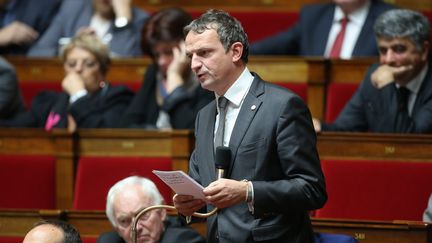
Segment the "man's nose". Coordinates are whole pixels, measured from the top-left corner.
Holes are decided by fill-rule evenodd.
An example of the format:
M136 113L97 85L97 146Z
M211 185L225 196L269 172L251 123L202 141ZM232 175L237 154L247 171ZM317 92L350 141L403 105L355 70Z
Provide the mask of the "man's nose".
M384 64L390 64L394 63L396 59L395 58L395 52L394 52L390 49L389 51L388 49L383 58Z
M201 60L194 55L193 55L191 59L191 69L194 71L200 70L198 69L200 68L202 64Z

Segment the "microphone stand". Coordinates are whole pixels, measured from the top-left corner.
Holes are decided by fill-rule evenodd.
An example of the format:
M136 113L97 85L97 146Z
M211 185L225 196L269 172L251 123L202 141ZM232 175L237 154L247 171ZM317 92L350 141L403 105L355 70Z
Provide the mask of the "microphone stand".
M223 178L224 176L225 169L229 168L229 164L231 160L231 151L228 147L220 146L216 148L215 157L216 175L218 179ZM168 205L155 205L143 209L138 212L134 218L132 222L132 226L131 233L132 243L137 243L137 225L140 219L143 215L151 210L158 209L164 209L174 214L178 214L178 210L174 206ZM215 214L219 209L215 207L214 209L209 212L205 213L199 213L195 212L191 215L199 218L207 218ZM185 221L190 222L191 216L187 216Z
M139 221L140 218L148 212L152 210L159 209L164 209L174 214L178 214L178 213L177 209L173 206L169 205L155 205L143 209L139 211L133 219L131 233L132 243L137 243L137 225ZM213 215L217 212L218 208L214 208L212 211L205 213L199 213L195 212L191 215L199 218L207 218Z

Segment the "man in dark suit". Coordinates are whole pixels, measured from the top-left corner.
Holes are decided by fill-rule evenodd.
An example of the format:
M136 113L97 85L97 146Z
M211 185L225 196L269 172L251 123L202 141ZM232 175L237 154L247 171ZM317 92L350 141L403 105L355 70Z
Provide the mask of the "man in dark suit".
M133 217L142 209L150 206L162 204L164 200L154 183L148 179L136 176L131 176L120 181L111 187L108 193L106 211L107 216L115 230L115 231L102 234L96 241L102 243L128 243L132 242L131 233ZM166 216L166 211L161 209L155 209L147 213L141 217L137 225L137 242L140 243L169 243L176 242L202 243L206 240L192 229L186 226L182 226L178 218L171 218Z
M380 15L375 24L374 29L380 54L380 65L373 65L369 70L364 80L354 95L339 115L333 124L322 124L314 118L315 131L361 131L395 133L432 133L432 71L430 55L430 25L428 19L423 15L417 12L408 10L392 10Z
M308 212L323 206L327 198L324 179L316 149L316 139L309 111L302 99L289 90L265 82L257 74L249 72L246 66L248 58L248 43L246 34L238 21L225 12L216 10L210 10L184 28L187 34L185 39L186 53L191 59L191 68L204 88L215 92L217 99L200 110L196 119L195 131L196 137L196 146L190 161L189 175L204 186L205 200L195 199L189 195L174 195L174 204L181 214L188 216L208 204L207 209L219 208L218 213L207 219L207 242L313 242L313 234ZM226 170L228 179L216 179L214 149L215 145L229 147L231 155L230 166Z
M346 15L349 20L346 27L345 38L342 47L340 57L347 59L360 56L378 56L377 48L372 28L376 18L382 13L394 7L379 0L333 0L333 3L323 3L308 5L301 9L298 22L290 28L276 35L254 43L251 47L251 54L262 55L288 55L311 56L322 56L329 57L331 48L341 27L340 21Z
M0 0L0 53L6 55L14 54L25 55L32 44L41 36L51 23L53 18L56 14L62 0L45 0L41 1L27 0Z

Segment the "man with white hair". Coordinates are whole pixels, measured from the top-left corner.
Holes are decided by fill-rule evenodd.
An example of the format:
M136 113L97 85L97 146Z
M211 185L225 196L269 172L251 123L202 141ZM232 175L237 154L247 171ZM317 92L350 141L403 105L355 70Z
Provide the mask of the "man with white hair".
M103 233L99 238L97 242L106 243L128 243L132 242L131 236L132 222L137 212L144 208L155 205L163 204L164 200L154 183L149 179L137 176L133 176L123 179L112 186L108 193L107 199L106 212L107 216L116 232ZM153 243L158 242L162 243L175 242L205 242L204 238L191 228L182 225L178 219L171 217L167 217L165 209L157 209L149 212L141 217L137 225L137 242L142 243Z

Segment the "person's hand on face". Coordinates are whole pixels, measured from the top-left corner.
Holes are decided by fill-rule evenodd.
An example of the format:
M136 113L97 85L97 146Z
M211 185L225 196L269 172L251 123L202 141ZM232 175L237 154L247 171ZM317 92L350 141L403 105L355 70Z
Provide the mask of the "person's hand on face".
M403 77L409 71L413 69L412 65L408 65L395 67L388 65L384 64L379 67L372 73L371 77L372 85L378 89L380 89L389 84L394 82L397 78L402 76Z
M80 75L75 72L69 72L65 77L62 82L62 86L63 90L71 96L72 96L76 93L81 90L85 90L85 85L83 80Z
M186 51L184 41L180 42L178 47L173 47L173 58L167 69L167 90L169 94L176 88L184 84L185 82L186 73L190 70L190 59L186 55Z

